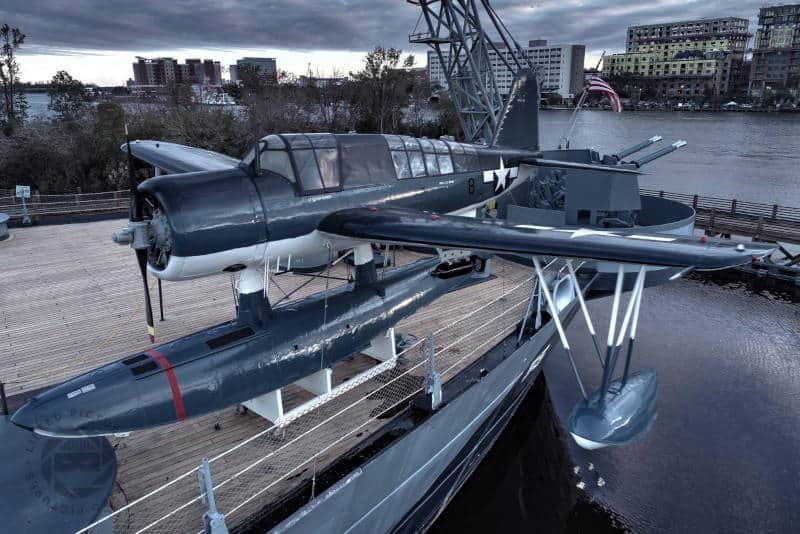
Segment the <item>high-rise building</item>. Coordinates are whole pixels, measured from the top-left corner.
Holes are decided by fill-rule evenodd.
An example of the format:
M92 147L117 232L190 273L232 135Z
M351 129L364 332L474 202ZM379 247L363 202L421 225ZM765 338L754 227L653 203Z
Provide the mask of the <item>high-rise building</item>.
M258 72L259 76L269 79L273 81L277 81L277 64L275 58L268 58L246 57L236 61L236 65L230 65L230 72L232 84L241 81L241 77L245 69L254 69Z
M137 62L133 64L134 80L138 86L166 86L174 83L210 85L215 86L221 85L221 71L219 62L211 60L189 59L183 64L179 64L175 59L167 57L161 58L149 58L137 57Z
M659 98L690 98L704 96L719 96L733 89L739 80L743 79L743 61L748 39L748 20L743 18L726 17L721 18L681 21L628 27L625 53L606 56L603 60L603 75L607 77L626 76L643 88L649 87Z
M796 91L800 85L800 4L785 5L760 8L750 74L750 87L752 93L758 95L765 89L787 88Z
M534 66L538 66L542 85L542 91L556 93L565 98L571 98L580 91L583 85L583 74L585 51L585 45L547 45L547 40L531 40L523 50ZM513 72L509 69L500 54L510 59L512 52L500 43L495 43L499 54L493 50L489 50L489 56L500 94L504 96L509 94L513 81ZM438 56L434 51L428 51L428 77L431 84L447 88L447 83L445 73Z

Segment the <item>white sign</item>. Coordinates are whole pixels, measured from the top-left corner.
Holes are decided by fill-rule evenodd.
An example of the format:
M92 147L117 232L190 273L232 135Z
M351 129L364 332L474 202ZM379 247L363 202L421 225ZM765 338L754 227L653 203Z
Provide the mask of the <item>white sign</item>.
M31 196L31 191L30 186L23 186L17 185L16 188L16 192L15 196L18 198L30 198Z

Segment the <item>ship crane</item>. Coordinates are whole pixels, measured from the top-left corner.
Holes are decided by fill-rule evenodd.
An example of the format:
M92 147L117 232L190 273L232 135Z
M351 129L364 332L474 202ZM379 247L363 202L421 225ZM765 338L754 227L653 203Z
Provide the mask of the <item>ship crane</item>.
M487 0L406 0L421 8L422 12L413 33L409 37L409 43L428 45L436 55L445 78L450 95L458 112L460 123L467 141L494 144L503 120L504 100L499 90L493 61L501 62L514 76L522 69L536 70L521 47L513 37ZM481 12L485 15L488 25L482 22Z

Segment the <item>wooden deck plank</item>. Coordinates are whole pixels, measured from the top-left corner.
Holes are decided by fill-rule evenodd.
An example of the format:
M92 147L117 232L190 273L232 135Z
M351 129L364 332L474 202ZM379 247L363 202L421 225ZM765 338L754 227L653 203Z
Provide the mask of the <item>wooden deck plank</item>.
M150 347L145 331L141 282L131 249L112 244L110 234L125 224L123 219L89 223L12 229L13 239L0 242L0 350L0 380L4 380L9 395L22 395ZM110 439L117 452L119 489L113 503L118 506L135 499L197 466L203 457L212 457L269 427L270 423L251 413L240 415L232 408L179 423ZM166 321L156 323L157 341L162 343L235 317L230 276L221 275L180 283L163 283ZM398 324L397 330L421 338L497 297L531 275L524 269L511 263L495 262L494 277L477 286L449 294ZM167 510L196 494L196 480L191 476L170 491L168 499L139 506L117 524L139 525L157 506ZM271 286L270 297L274 303L283 295L277 285L288 293L300 287L292 298L300 298L325 290L326 280L282 273ZM327 423L313 433L298 438L297 448L269 465L268 469L290 469L292 462L304 462L307 448L316 440L334 440L341 428ZM322 467L387 421L375 420L316 459ZM352 357L334 367L334 384L338 384L364 370L372 360L364 356ZM214 463L215 480L223 479L241 468L243 459L256 455L260 448ZM384 403L380 398L367 398L353 409L349 417L370 421L370 413ZM305 475L284 479L264 494L267 499L306 479ZM309 396L290 386L285 393L290 404L305 400ZM418 254L398 250L398 263L404 264L419 258ZM346 279L351 269L343 261L330 274ZM269 447L279 447L284 437L272 436ZM157 296L153 282L154 315L158 317ZM481 355L482 351L458 364L458 369ZM323 413L333 413L341 407L325 405ZM242 480L242 492L257 481ZM345 282L330 280L330 288ZM413 374L421 377L425 369L419 368ZM516 295L515 302L527 295Z

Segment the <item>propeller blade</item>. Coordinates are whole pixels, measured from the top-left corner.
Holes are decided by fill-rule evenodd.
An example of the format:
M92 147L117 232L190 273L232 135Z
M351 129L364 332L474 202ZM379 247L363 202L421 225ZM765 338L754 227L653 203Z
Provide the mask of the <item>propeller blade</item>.
M147 280L147 249L136 249L136 255L144 287L145 301L145 309L147 325L147 330L150 342L155 343L155 332L149 288Z
M135 162L132 153L127 123L125 123L124 131L125 131L128 162L128 166L129 184L131 197L130 202L129 219L132 221L140 221L142 217L137 187L137 183L135 175Z

